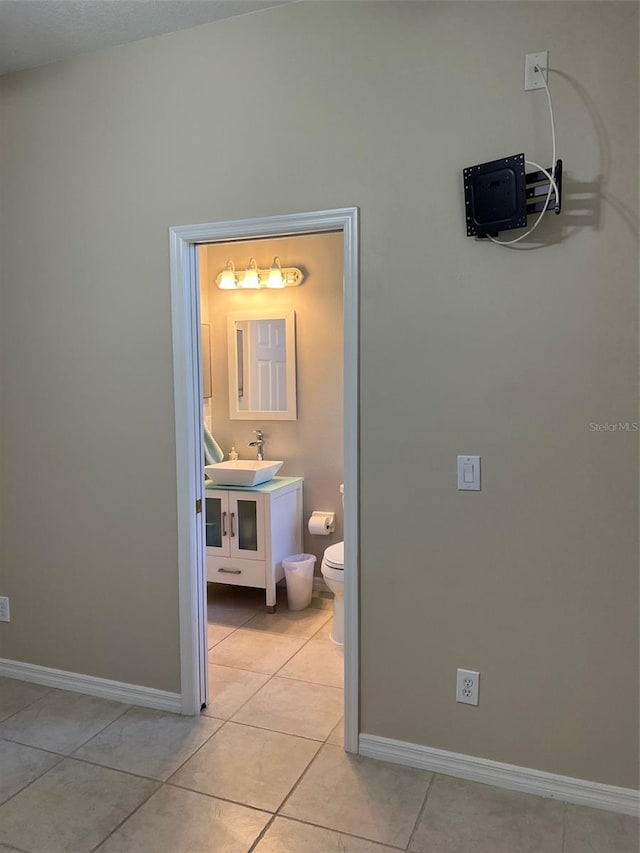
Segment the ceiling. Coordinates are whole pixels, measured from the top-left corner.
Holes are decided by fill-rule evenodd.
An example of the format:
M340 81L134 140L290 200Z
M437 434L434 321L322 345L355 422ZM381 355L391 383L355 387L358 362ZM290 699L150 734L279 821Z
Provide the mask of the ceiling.
M192 27L229 17L240 15L287 3L292 0L0 0L0 74L32 68L90 51Z

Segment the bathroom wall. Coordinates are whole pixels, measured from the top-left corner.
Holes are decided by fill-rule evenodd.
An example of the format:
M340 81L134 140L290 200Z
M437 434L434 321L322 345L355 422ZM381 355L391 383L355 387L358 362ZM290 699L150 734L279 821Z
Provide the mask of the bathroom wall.
M213 395L206 412L210 415L212 432L226 454L234 444L241 458L253 458L256 452L246 444L255 438L253 430L260 427L264 432L266 459L284 459L281 476L304 476L304 550L316 556L316 574L320 575L320 565L324 548L343 538L343 520L339 486L343 479L343 237L338 232L270 240L261 240L209 245L200 249L201 293L205 293L212 333ZM227 341L227 314L235 311L275 309L294 309L296 313L297 398L298 414L297 421L229 420ZM276 255L284 266L295 266L304 270L306 277L301 286L280 291L220 291L214 280L230 258L239 270L246 268L251 257L255 258L260 269L268 268ZM305 526L313 509L336 511L336 532L328 536L311 536Z
M179 690L177 536L168 228L180 225L357 205L360 209L361 726L364 732L615 785L638 786L638 441L633 432L594 430L589 426L638 421L638 5L624 2L303 2L81 56L0 80L4 117L1 129L1 471L3 591L11 597L12 623L0 625L4 657L169 690ZM567 174L566 213L546 218L529 250L520 252L465 238L462 167L519 151L548 164L550 140L545 94L523 92L523 54L549 48L559 147ZM455 454L481 453L484 485L480 493L456 491ZM480 706L473 708L453 701L457 666L481 671Z

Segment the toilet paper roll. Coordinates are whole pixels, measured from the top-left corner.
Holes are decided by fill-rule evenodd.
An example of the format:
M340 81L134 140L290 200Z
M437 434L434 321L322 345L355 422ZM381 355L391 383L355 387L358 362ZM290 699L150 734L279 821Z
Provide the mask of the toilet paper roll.
M308 523L308 530L313 535L328 535L335 530L335 513L316 512L318 511L312 513Z

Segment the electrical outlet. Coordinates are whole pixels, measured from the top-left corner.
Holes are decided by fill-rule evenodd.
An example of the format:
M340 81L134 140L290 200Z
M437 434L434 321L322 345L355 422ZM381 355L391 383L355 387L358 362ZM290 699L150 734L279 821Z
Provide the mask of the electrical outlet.
M525 74L524 87L525 91L536 90L544 87L543 76L546 81L548 72L548 51L528 54L525 55ZM536 71L536 64L542 71Z
M10 612L9 599L8 597L0 596L0 622L10 622Z
M457 669L456 701L477 706L479 698L479 672L462 669Z

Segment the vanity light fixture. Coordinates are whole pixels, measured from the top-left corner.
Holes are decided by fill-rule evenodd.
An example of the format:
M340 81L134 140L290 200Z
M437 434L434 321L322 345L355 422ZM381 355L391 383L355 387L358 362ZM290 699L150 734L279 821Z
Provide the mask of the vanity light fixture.
M216 278L216 283L219 289L233 290L238 289L259 289L263 288L278 289L291 286L298 286L304 281L305 275L299 268L282 268L279 257L275 256L270 269L259 269L254 258L250 259L248 267L243 271L236 271L232 261L228 260L223 271Z

